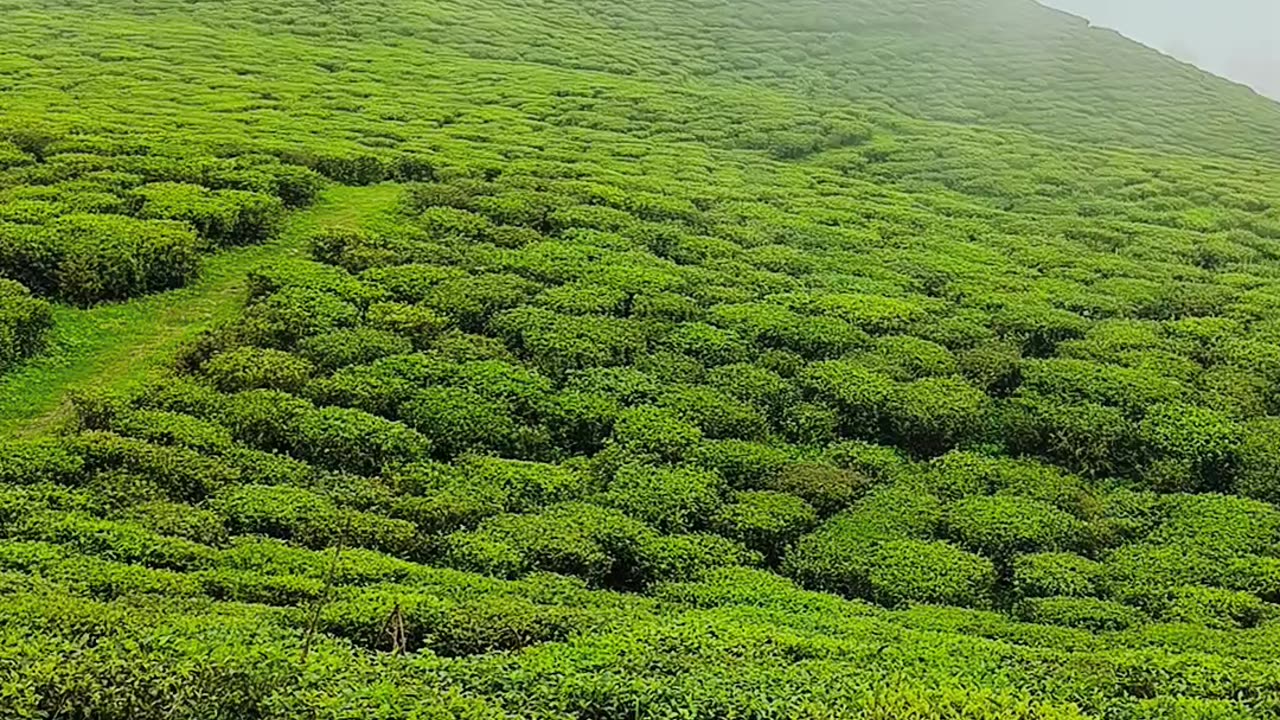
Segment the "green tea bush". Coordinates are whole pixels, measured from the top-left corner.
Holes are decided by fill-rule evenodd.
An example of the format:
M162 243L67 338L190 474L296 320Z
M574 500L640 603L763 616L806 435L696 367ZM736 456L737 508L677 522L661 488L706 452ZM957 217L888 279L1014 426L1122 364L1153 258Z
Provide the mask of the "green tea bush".
M308 168L285 164L271 166L268 171L273 187L272 192L289 208L299 208L312 204L324 187L324 179L318 174Z
M1027 392L1018 394L1003 410L1000 419L1001 432L1012 449L1023 454L1040 457L1062 465L1075 472L1094 477L1133 474L1140 465L1141 447L1135 427L1130 423L1122 409L1091 402L1071 403Z
M305 489L283 486L263 486L245 485L228 490L214 499L213 508L223 518L230 532L237 534L260 534L287 539L304 526L313 522L312 517L326 519L336 513L336 509L328 498Z
M306 463L276 452L270 452L238 446L226 450L220 457L224 462L238 471L242 482L270 485L279 485L290 484L302 486L309 485L322 471Z
M798 378L798 383L810 397L829 406L838 413L838 421L843 433L852 437L874 438L879 436L881 424L886 418L895 385L889 377L848 361L825 361L811 364L803 370Z
M508 405L461 388L451 387L434 387L416 391L399 409L397 413L407 425L413 428L429 440L438 457L449 458L471 451L509 452L516 446L517 424Z
M429 644L433 651L445 657L452 657L518 650L542 643L564 640L587 625L587 614L577 608L541 605L519 598L492 597L473 600L457 604L445 610L444 616L435 628Z
M1277 473L1280 466L1280 426L1274 420L1267 418L1253 421L1246 426L1239 450L1240 468L1235 485L1235 492L1244 496L1277 504L1280 500L1280 477Z
M823 453L823 459L837 467L861 474L870 479L880 482L893 482L907 479L914 475L916 469L913 463L894 448L861 441L849 441L828 446Z
M520 515L501 515L482 521L475 531L455 533L447 538L446 559L452 567L499 576L513 577L536 570L556 572L580 577L593 584L614 587L627 587L643 580L634 564L643 541L654 533L646 525L619 512L592 505L572 503L551 507L539 513Z
M813 507L797 496L771 491L751 491L737 494L732 503L725 505L710 523L717 533L740 542L772 562L777 562L798 538L817 524L817 515Z
M728 365L745 359L748 353L748 347L735 332L703 323L681 323L675 330L659 341L660 346L694 358L708 366Z
M449 320L430 308L422 306L388 302L381 302L370 305L365 318L370 327L377 331L392 333L408 339L415 348L422 349L429 347L433 340L449 327Z
M88 305L181 286L194 276L198 268L199 244L195 234L186 225L176 222L141 220L114 215L68 214L60 217L37 231L24 233L3 233L0 237L0 271L39 292L53 295L79 305Z
M374 585L369 587L347 590L334 600L323 607L319 615L319 627L326 633L347 639L357 645L371 649L389 651L395 649L397 641L402 642L404 650L414 651L423 647L433 628L441 626L448 603L442 599L406 588ZM393 622L399 637L392 634Z
M236 439L261 450L287 453L301 460L332 470L370 475L389 464L406 463L425 458L432 448L428 439L410 427L359 410L336 407L317 408L312 404L277 391L251 390L232 395L220 421L231 430Z
M226 463L183 447L158 445L105 432L85 432L71 440L72 452L84 459L84 468L89 472L122 471L153 485L168 498L177 501L198 501L222 487L239 481L240 475L235 468Z
M597 488L592 478L580 469L558 465L477 456L466 458L462 463L462 474L467 485L473 487L491 487L499 489L504 495L506 508L511 511L528 511L544 506L583 499L594 492Z
M998 397L1010 395L1021 384L1021 355L1018 348L1004 343L985 343L960 354L956 360L958 372L975 386L990 395Z
M795 402L796 391L782 376L768 369L754 364L741 363L724 365L710 369L707 374L706 383L739 400L762 410L771 421L775 423L781 418L784 410Z
M314 406L305 401L279 391L261 390L251 390L225 397L225 404L218 410L217 420L230 430L237 441L262 451L285 453L291 452L295 442L293 429L303 415L314 411Z
M365 365L385 357L406 354L413 351L412 341L408 338L389 331L363 327L347 330L341 330L305 338L299 343L298 354L326 372L332 372L352 365Z
M445 280L454 280L467 277L465 271L455 267L427 264L410 263L406 264L373 267L360 274L360 280L384 290L391 299L398 302L414 304L424 301L430 296L434 287ZM339 243L351 232L332 229L317 238L334 237L338 240L313 239L313 243L319 244L324 242Z
M385 158L375 154L362 152L346 152L335 151L305 152L285 157L288 162L308 167L324 176L341 183L352 185L366 185L380 182L388 178L390 172L389 163Z
M807 588L872 599L887 599L891 602L921 597L906 598L905 593L918 591L927 595L931 591L922 586L912 589L903 584L903 593L896 594L892 587L879 588L870 578L885 543L919 539L927 547L921 551L922 562L932 567L932 563L948 555L964 559L959 566L971 569L989 561L942 543L936 547L927 541L940 525L943 517L942 503L918 487L905 485L877 489L856 506L832 517L811 533L802 537L784 559L782 572ZM892 553L892 568L885 567L881 580L891 585L896 582L892 573L901 572L908 573L910 547L897 547Z
M990 561L942 542L913 540L892 540L876 549L866 576L870 597L883 604L890 605L912 602L980 607L989 605L996 577L995 570Z
M645 373L633 367L606 367L586 369L572 373L566 380L565 385L566 389L610 397L623 406L630 406L651 404L657 397L663 388L661 383Z
M1019 555L1013 559L1011 572L1013 588L1018 595L1025 598L1042 597L1086 597L1095 595L1098 591L1097 583L1102 574L1103 567L1096 562L1075 554L1058 552Z
M493 399L509 403L514 413L527 421L536 418L553 393L553 383L540 373L503 359L487 358L459 358L455 383Z
M255 303L287 290L308 290L331 295L360 309L384 297L384 293L377 287L363 282L339 267L294 257L285 257L271 263L255 265L248 273L249 301Z
M11 280L0 279L0 371L42 350L46 333L52 325L51 307L45 302L32 297L25 287Z
M770 489L800 497L814 508L820 516L828 516L848 506L861 497L871 484L870 480L857 472L819 463L804 462L786 465L765 484Z
M724 483L718 475L708 471L682 467L667 468L638 465L626 465L617 471L601 501L666 533L687 532L706 528L723 503Z
M628 319L560 315L540 308L524 307L508 311L494 318L490 325L518 355L528 359L535 368L553 377L562 377L573 371L596 367L607 367L628 364L638 358L647 346L644 327Z
M311 234L308 239L311 255L316 261L342 269L349 273L360 273L399 262L407 262L413 258L416 246L413 240L403 237L369 233L357 228L343 227L325 227Z
M219 246L261 243L277 232L283 221L284 205L280 199L262 194L240 190L225 190L211 191L201 186L176 183L158 183L143 186L134 191L135 202L139 205L137 216L144 219L179 220L191 225L201 237Z
M265 389L296 393L305 385L314 371L314 367L304 359L279 350L255 348L246 346L216 355L203 365L202 373L221 392L232 393L246 390Z
M1200 548L1223 557L1245 553L1268 554L1275 548L1276 537L1280 534L1280 510L1267 503L1228 495L1179 495L1170 497L1167 502L1165 522L1155 529L1149 539L1163 545L1183 545Z
M529 299L541 288L539 284L512 274L485 274L443 279L426 290L422 303L464 330L475 331L483 329L494 316ZM565 325L571 327L577 324L560 315L551 314L562 319Z
M428 380L439 380L447 378L451 369L428 361L420 355L399 355L377 360L368 365L355 365L339 370L329 377L315 379L304 389L304 393L311 401L324 405L338 405L352 407L390 418L398 417L402 406L419 393L419 385Z
M945 377L955 375L957 371L957 361L953 354L946 348L933 342L910 335L894 335L877 338L866 357L868 364L880 368L898 381L907 382L930 377Z
M915 454L921 456L933 456L978 437L990 408L988 397L965 382L949 378L927 378L912 382L892 392L887 407L888 421L900 443Z
M404 463L422 459L431 452L430 440L409 427L357 410L342 408L320 408L302 414L291 429L293 434L293 453L301 459L330 469L359 474L374 474L389 464Z
M220 454L226 452L234 452L232 434L222 425L187 414L162 410L143 410L131 410L112 420L109 426L112 431L123 436L135 438L159 445L174 445L184 447L205 454Z
M122 513L121 519L147 527L158 534L183 538L205 545L216 547L225 543L227 534L222 518L212 511L180 503L164 502L154 502L130 507Z
M359 318L357 307L333 294L304 287L286 287L250 305L241 321L241 332L251 344L288 350L302 339L354 326Z
M754 442L730 439L726 440L705 440L688 453L689 463L715 471L734 489L762 489L768 486L793 458L788 448Z
M1100 502L1093 487L1088 483L1063 471L1057 467L1033 460L996 457L972 451L955 451L936 459L930 463L921 479L933 492L944 498L961 499L970 495L1013 495L1045 502L1082 519L1094 518L1100 511Z
M714 389L703 387L677 387L659 396L658 404L675 412L679 418L697 425L705 437L715 439L734 438L748 440L763 440L768 434L768 422L760 411Z
M635 564L639 577L629 582L642 585L659 582L673 582L697 580L706 574L722 568L742 565L753 566L761 564L761 556L735 541L716 535L697 533L659 536L654 535L642 536Z
M1161 469L1172 468L1171 472L1153 472L1152 483L1159 489L1193 491L1223 491L1230 488L1236 471L1242 432L1240 427L1229 418L1211 410L1188 405L1167 405L1151 409L1140 428L1140 436L1151 456L1153 464L1160 464Z
M1044 597L1025 600L1017 606L1016 613L1020 619L1029 622L1085 629L1096 632L1120 631L1145 623L1147 619L1140 610L1116 602L1084 597Z
M669 409L653 406L642 406L624 411L615 424L612 440L626 450L643 455L651 455L663 460L674 461L682 458L696 447L702 439L702 434L697 426L679 419L677 415Z
M149 385L140 392L134 403L146 409L186 414L202 419L208 420L218 416L226 402L226 398L207 384L184 375L169 378L166 382Z
M947 532L959 545L991 557L1009 559L1013 554L1087 549L1086 527L1081 521L1045 502L1011 495L971 496L952 503L947 510L946 522Z
M80 513L41 512L30 514L8 529L8 536L13 539L42 541L61 545L78 552L124 563L135 564L150 568L180 570L197 569L212 563L217 554L213 549L185 539L160 535L136 523L96 519Z
M1251 593L1266 602L1276 604L1280 597L1280 558L1247 555L1237 557L1229 561L1220 576L1221 583L1225 588Z
M600 451L613 431L614 424L623 411L617 400L602 394L569 390L555 395L543 403L539 413L550 434L551 443L573 454L593 454Z
M1222 562L1211 555L1208 548L1180 545L1162 545L1141 543L1120 547L1105 558L1101 582L1106 594L1121 600L1145 604L1158 601L1161 593L1176 587L1192 585L1217 585L1226 571Z
M516 360L498 338L453 330L444 332L433 344L429 351L430 355L447 361L463 363L491 360L499 360L505 363ZM525 368L522 372L531 372Z
M59 483L73 486L82 483L86 473L84 456L76 450L74 443L58 438L41 438L32 440L8 440L0 443L0 482L10 485L33 485L45 483Z
M223 518L229 532L236 534L261 534L295 541L307 547L320 548L341 545L370 548L393 554L404 554L414 551L417 527L409 521L389 518L374 514L338 508L327 497L304 489L281 486L259 486L245 485L220 495L213 502L215 510Z
M288 607L316 601L324 595L325 583L319 578L287 574L263 574L251 571L225 568L212 569L190 574L199 582L201 593L215 600Z
M391 516L411 522L423 533L442 534L466 528L472 528L483 519L503 512L507 505L507 499L499 488L472 485L461 479L446 485L428 495L422 496L413 495L397 498L388 511Z
M1263 619L1273 617L1270 608L1259 598L1249 593L1208 587L1184 586L1173 590L1163 603L1159 611L1162 619L1168 622L1182 622L1215 628L1249 628L1258 625Z

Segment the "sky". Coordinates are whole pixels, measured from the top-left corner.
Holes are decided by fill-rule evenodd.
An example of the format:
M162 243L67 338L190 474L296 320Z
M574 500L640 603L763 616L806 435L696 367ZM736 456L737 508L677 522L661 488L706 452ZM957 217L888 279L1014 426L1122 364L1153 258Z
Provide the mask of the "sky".
M1131 38L1208 71L1252 87L1258 92L1280 100L1280 0L1041 0L1044 4L1088 18L1094 24L1114 29Z

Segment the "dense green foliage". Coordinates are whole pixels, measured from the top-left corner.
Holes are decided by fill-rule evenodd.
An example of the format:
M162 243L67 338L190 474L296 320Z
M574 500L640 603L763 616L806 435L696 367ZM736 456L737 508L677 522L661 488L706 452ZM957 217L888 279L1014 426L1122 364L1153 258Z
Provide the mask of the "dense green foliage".
M0 711L10 717L137 718L1247 718L1280 714L1280 201L1277 106L1114 36L1022 0L583 2L72 2L0 0L0 276L0 367L39 351L53 301L85 305L178 287L198 273L202 254L268 239L326 184L404 184L392 216L315 229L306 251L252 271L242 312L182 350L171 376L134 394L78 394L69 431L0 444Z
M48 303L32 297L27 289L15 281L0 278L0 371L15 362L33 354L41 348L44 334L51 324L51 310Z

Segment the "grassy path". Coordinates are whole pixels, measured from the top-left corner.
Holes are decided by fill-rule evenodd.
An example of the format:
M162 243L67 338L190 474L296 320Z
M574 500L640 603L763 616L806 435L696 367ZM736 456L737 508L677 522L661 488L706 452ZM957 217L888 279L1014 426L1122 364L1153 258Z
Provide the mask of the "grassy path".
M338 224L362 224L393 206L401 191L398 185L381 185L369 187L335 187L326 191L315 205L294 215L284 233L266 244L224 252L206 259L199 280L182 289L88 309L58 306L55 311L55 324L47 352L0 377L0 437L35 434L53 429L66 416L68 392L93 386L127 390L165 370L178 348L203 330L235 315L244 301L246 272L255 266L306 252L305 237L318 226Z

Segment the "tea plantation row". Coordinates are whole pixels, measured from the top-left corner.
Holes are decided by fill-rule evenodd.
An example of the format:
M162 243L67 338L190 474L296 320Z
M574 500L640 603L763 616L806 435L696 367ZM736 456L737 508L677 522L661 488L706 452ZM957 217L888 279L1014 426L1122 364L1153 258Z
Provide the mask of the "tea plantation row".
M1101 320L1056 307L994 307L911 282L896 294L867 294L847 243L752 245L698 233L716 225L715 203L671 208L576 179L516 172L468 177L459 167L411 191L400 218L361 230L331 229L312 238L315 258L256 271L243 317L186 351L181 375L136 397L82 397L79 435L9 445L0 476L6 483L3 549L18 609L46 603L97 628L65 640L74 664L40 665L49 648L24 642L11 659L31 710L59 705L132 717L217 708L246 717L382 712L574 716L819 717L843 715L949 717L1253 717L1275 709L1274 627L1280 591L1280 513L1275 507L1268 384L1255 405L1227 404L1203 382L1218 367L1240 375L1238 319L1126 309ZM145 668L191 667L180 689ZM230 654L216 667L199 658L207 646ZM1024 431L1062 443L1008 444ZM23 635L38 619L9 621ZM92 640L101 631L129 642Z

